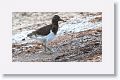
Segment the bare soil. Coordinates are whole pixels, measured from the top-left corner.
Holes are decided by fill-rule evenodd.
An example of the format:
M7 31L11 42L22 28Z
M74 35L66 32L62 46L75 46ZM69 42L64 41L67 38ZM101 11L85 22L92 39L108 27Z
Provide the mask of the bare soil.
M55 51L51 54L48 54L44 52L44 48L41 44L40 42L21 44L13 44L12 47L13 47L12 50L13 56L12 54L13 60L13 62L19 61L20 62L74 62L72 61L79 62L98 62L102 61L102 37L101 39L102 34L102 30L100 27L99 29L89 30L72 34L67 34L63 36L59 37L55 40L49 43L49 47L50 47Z

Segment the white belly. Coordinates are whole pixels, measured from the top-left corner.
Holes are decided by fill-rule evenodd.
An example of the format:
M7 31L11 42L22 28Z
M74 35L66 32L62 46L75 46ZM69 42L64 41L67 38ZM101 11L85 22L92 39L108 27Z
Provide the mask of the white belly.
M31 38L43 41L48 41L46 42L51 41L55 38L55 34L51 31L50 32L48 35L44 36L38 36L40 35L34 36L36 35L31 36Z

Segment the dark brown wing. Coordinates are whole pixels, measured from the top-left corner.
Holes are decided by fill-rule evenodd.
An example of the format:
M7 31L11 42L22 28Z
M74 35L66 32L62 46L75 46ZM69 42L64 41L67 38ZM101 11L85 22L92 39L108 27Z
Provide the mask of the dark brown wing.
M34 34L39 35L40 35L44 36L49 34L52 27L52 25L48 25L43 27L39 29L38 28L35 32L34 30Z

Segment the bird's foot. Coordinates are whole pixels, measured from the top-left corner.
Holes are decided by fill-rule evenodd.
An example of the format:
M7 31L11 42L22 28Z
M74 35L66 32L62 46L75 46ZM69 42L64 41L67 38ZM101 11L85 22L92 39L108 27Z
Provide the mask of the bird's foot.
M50 51L44 51L45 54L50 55L54 53Z
M53 51L51 48L47 47L47 48L50 52L54 52Z
M51 48L47 47L45 51L46 54L53 54L53 50Z

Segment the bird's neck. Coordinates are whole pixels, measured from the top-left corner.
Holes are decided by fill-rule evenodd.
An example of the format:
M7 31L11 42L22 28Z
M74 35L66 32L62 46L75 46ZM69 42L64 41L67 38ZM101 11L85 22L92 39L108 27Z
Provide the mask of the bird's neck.
M52 24L52 31L55 35L57 33L58 29L58 20L57 22L53 21Z
M58 26L58 21L56 21L52 20L52 25L54 25Z

